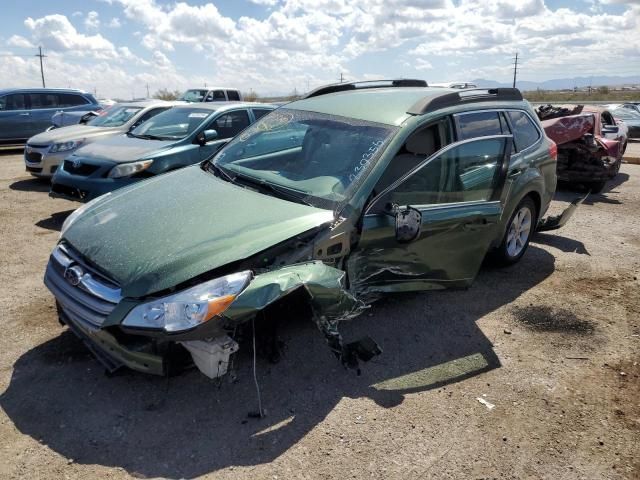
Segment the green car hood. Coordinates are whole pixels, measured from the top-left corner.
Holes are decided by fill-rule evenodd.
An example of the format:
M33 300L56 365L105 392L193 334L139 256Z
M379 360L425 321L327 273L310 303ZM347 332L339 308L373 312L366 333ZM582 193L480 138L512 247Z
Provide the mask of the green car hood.
M123 296L136 298L167 289L208 271L251 256L287 239L333 220L333 212L288 201L262 194L224 181L194 166L138 183L100 198L95 204L91 204L65 231L62 239L121 286Z

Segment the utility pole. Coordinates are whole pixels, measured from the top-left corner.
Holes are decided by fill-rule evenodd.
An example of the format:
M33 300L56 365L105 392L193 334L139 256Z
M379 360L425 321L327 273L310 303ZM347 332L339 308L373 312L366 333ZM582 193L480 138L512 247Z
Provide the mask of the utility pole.
M518 52L516 52L514 60L514 69L513 84L513 88L517 87L516 86L516 82L518 66Z
M45 81L43 67L43 58L47 56L45 55L43 55L42 52L42 48L40 45L39 49L39 53L35 55L35 56L39 57L40 61L40 65L42 81L42 87L45 88Z
M344 79L342 71L340 74L340 83L343 83Z
M150 98L149 88L149 84L148 83L146 84L147 98Z

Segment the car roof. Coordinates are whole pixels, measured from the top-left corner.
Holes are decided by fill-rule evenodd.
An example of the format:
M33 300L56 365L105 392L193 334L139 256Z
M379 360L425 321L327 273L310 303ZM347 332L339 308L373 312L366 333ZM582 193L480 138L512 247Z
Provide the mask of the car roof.
M207 91L216 90L232 90L239 91L239 89L238 88L230 87L216 86L212 86L210 87L196 87L187 89L186 91L195 90Z
M472 91L459 89L436 87L386 87L382 88L369 88L355 89L309 97L288 104L283 107L334 115L396 126L400 126L404 121L413 116L425 113L415 113L416 108L426 108L431 101L439 97L448 97L454 94L456 99L459 94ZM434 101L432 111L453 107L460 110L472 110L493 105L498 101L505 102L500 98L487 98L472 104L460 102L459 106L454 104L445 104L441 107L437 107ZM518 100L517 104L522 104L522 100ZM489 89L479 89L485 91L492 91Z
M145 108L152 106L170 106L185 105L188 103L181 101L168 101L157 99L151 99L147 100L138 101L118 102L113 105L114 106L137 107Z
M0 95L9 93L30 92L38 93L41 92L49 92L68 93L72 93L89 94L89 92L77 89L63 88L49 88L36 87L32 88L10 88L0 89Z
M175 108L203 109L212 110L210 111L228 110L236 108L276 108L276 106L270 104L254 102L197 102L195 103L182 103L175 106Z

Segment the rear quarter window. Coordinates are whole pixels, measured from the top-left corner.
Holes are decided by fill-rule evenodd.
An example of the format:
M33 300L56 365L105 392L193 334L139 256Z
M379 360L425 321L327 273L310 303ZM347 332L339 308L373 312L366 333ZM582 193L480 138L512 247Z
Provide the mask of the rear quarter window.
M507 111L506 113L510 121L513 131L514 141L517 151L521 151L529 147L538 141L540 134L530 118L524 112L518 111Z
M228 90L226 91L229 102L230 101L239 101L240 99L239 92L235 90Z
M263 116L271 112L271 110L263 109L252 109L256 121L262 117Z

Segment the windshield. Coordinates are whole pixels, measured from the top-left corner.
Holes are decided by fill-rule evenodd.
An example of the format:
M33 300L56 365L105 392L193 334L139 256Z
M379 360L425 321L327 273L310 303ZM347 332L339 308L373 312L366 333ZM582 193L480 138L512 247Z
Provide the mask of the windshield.
M186 91L180 98L180 100L191 102L202 102L208 90L198 89L192 89Z
M117 127L123 125L142 109L142 107L131 107L114 105L104 110L97 116L90 120L87 125L99 127Z
M320 208L334 209L347 200L378 159L385 146L397 129L391 126L331 115L281 108L265 116L230 142L213 160L217 166L239 181L243 178L256 182L284 188L299 195L304 201Z
M214 111L213 110L198 108L172 108L153 117L134 129L131 133L133 136L163 140L176 140L184 138L189 135L199 127Z

